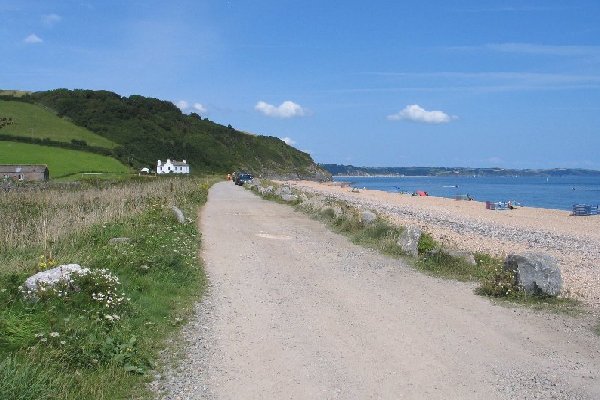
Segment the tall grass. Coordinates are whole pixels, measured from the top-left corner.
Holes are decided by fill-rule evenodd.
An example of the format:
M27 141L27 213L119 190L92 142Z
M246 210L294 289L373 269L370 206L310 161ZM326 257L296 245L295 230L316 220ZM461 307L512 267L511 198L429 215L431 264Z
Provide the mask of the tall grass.
M17 226L28 231L28 235L3 237L10 249L0 255L0 399L88 399L147 398L151 396L144 385L155 366L158 351L164 348L163 341L183 324L203 290L205 279L198 253L200 238L195 219L199 205L204 204L212 179L170 178L114 184L102 183L103 187L71 185L53 186L44 190L39 186L29 186L15 192L4 193L2 207L11 206L12 222L2 220L2 226L17 231ZM67 296L41 295L32 303L21 294L21 287L26 277L36 271L38 258L45 244L60 264L76 263L99 273L105 271L119 278L118 295L124 299L118 307L107 309L96 298L98 293L107 293L110 285L98 290L101 279L81 278L72 286L78 288ZM182 224L177 222L170 207L173 203L183 210L188 220ZM109 242L112 237L128 237L128 242L113 245ZM20 206L11 203L17 200L21 201ZM32 241L20 242L29 236ZM62 222L69 217L70 225Z
M94 225L99 225L126 217L138 214L152 205L173 203L177 198L186 198L183 194L188 193L198 186L198 182L191 179L156 179L124 183L116 185L102 184L102 187L74 185L28 185L5 191L0 191L0 248L7 252L34 247L42 248L67 237L76 238L77 234ZM5 266L0 265L0 273Z

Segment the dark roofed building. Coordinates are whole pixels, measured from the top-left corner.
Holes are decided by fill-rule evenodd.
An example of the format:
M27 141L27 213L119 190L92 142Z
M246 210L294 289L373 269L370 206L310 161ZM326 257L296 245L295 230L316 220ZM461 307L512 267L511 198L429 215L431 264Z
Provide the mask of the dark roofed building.
M28 165L24 164L20 165L16 164L10 164L6 165L0 164L0 179L12 179L22 181L47 181L49 178L49 171L47 165Z

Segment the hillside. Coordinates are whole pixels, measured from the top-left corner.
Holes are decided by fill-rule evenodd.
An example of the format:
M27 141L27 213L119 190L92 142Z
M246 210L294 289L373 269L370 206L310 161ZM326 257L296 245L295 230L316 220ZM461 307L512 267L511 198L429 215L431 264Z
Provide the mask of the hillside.
M115 159L110 157L81 151L58 148L52 148L50 152L48 147L39 145L4 141L0 141L0 163L7 164L47 164L50 172L51 179L60 178L79 173L91 172L92 173L107 173L122 174L131 172L128 168Z
M600 171L593 170L560 168L550 169L521 169L487 168L447 167L357 167L350 165L326 164L321 164L321 167L325 169L334 176L549 176L600 176Z
M278 138L247 134L202 118L196 114L185 115L171 102L134 95L125 98L108 91L58 89L44 92L35 92L14 100L40 105L56 112L57 116L117 144L110 154L123 162L136 168L146 166L154 168L156 160L169 158L176 159L186 159L191 164L193 173L206 172L230 172L234 170L245 170L267 176L279 176L327 179L329 174L316 165L309 155L287 145Z
M63 118L59 118L52 112L39 106L19 101L14 101L0 100L0 118L5 118L11 122L2 127L2 122L0 122L0 134L7 135L45 139L67 143L72 143L72 141L85 141L87 145L101 147L110 149L116 147L117 144L108 139L95 134L84 128L75 125L71 122Z

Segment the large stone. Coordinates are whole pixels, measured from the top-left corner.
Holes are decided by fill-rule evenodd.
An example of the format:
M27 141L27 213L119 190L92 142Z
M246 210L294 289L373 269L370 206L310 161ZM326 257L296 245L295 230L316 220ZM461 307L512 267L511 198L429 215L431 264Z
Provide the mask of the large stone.
M362 211L360 214L360 220L363 224L367 225L372 223L377 219L377 215L374 213L370 211Z
M397 241L397 244L404 253L408 255L414 256L418 256L418 246L420 238L421 238L422 232L419 228L412 226L408 226L401 232Z
M282 196L286 194L291 195L292 193L292 191L290 187L288 186L280 186L275 190L275 194L281 197Z
M176 218L179 223L185 223L185 218L183 213L179 208L175 206L171 206L171 208Z
M284 201L289 202L294 202L294 201L298 200L298 198L297 196L292 194L287 194L285 193L281 195L281 199Z
M47 287L52 287L63 281L68 281L71 274L76 273L89 272L89 269L84 268L77 264L67 264L65 265L61 265L51 269L37 273L26 280L24 284L24 292L26 296L33 297L40 287L49 288Z
M111 238L108 243L111 244L121 244L128 243L132 240L128 237L113 237L115 238Z
M516 281L524 290L527 294L542 294L552 296L557 296L561 291L563 282L560 269L554 257L543 253L538 253L528 252L521 254L511 254L507 256L504 265L505 270L512 271L515 275Z

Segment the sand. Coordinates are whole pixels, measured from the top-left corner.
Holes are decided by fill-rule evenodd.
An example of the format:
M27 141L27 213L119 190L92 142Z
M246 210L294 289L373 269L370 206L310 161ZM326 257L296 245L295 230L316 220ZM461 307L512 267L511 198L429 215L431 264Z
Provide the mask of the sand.
M511 210L487 210L484 202L457 200L430 196L424 197L362 189L357 193L337 183L320 183L309 181L290 181L285 183L298 190L334 196L362 208L370 209L402 225L418 226L448 247L500 256L527 251L537 251L551 254L556 258L560 266L564 282L563 296L577 299L595 307L600 307L600 216L589 216L581 217L571 216L569 211L522 207Z

